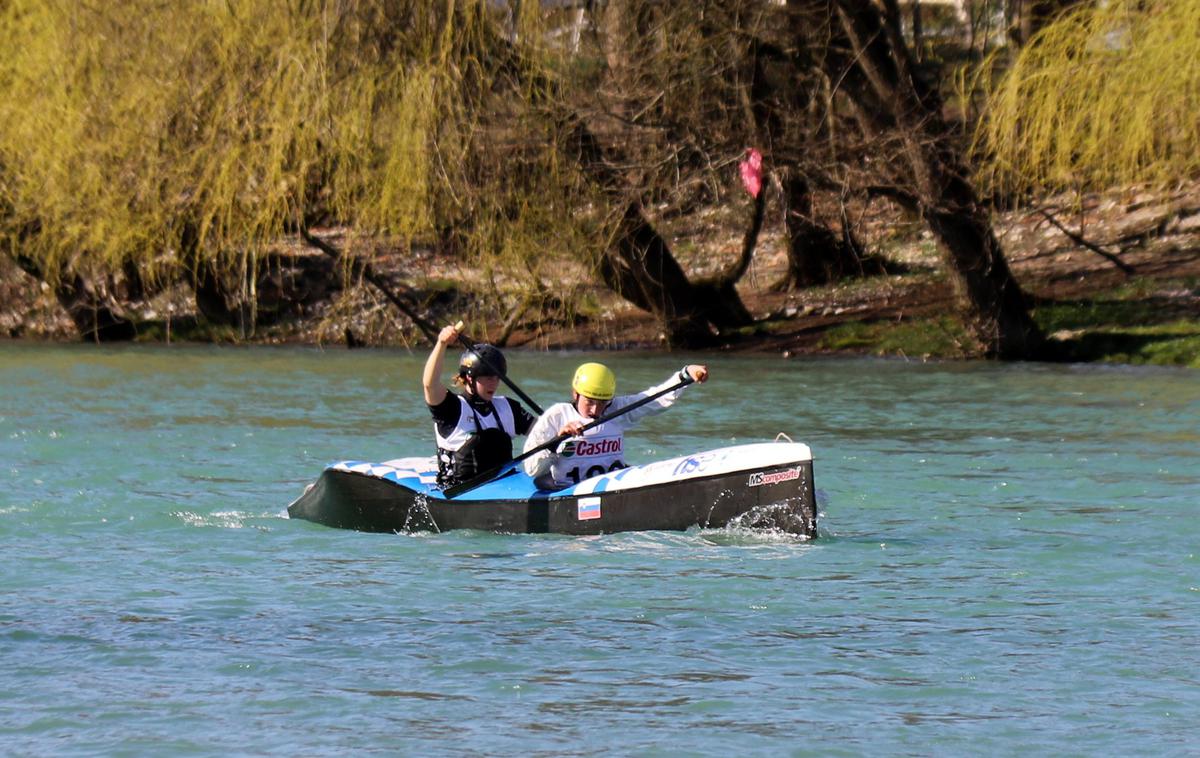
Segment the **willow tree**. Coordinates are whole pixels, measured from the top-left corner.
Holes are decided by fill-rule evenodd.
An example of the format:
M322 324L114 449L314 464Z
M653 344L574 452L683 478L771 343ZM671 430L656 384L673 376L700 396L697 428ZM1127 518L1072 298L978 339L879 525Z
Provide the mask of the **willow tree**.
M554 205L563 193L544 191L556 175L552 148L519 154L528 181L479 182L505 154L521 153L528 136L489 127L483 114L495 112L496 89L504 89L517 125L529 92L509 85L510 74L492 63L494 9L484 0L383 2L373 0L279 3L264 0L86 3L9 0L0 9L0 160L0 243L49 282L96 281L130 270L151 284L209 272L235 283L250 304L264 258L285 234L303 233L318 220L347 226L354 240L389 238L403 251L417 241L453 236L466 255L506 253L528 268L540 265L536 251L553 228ZM543 193L538 213L521 213L533 191ZM537 23L536 13L518 16L517 25ZM513 37L537 40L537 29ZM542 60L536 49L525 59Z
M989 95L987 111L976 136L991 178L1001 190L1015 194L1048 189L1102 189L1139 184L1162 186L1200 175L1200 9L1200 0L1116 0L1084 7L1046 26L1023 50Z

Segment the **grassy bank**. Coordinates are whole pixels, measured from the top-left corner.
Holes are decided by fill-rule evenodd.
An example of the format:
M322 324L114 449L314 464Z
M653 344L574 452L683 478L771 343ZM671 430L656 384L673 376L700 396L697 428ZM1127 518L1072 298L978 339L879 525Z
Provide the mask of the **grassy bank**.
M1035 321L1051 337L1064 361L1103 362L1200 368L1200 320L1193 307L1200 294L1200 281L1193 278L1176 280L1142 279L1079 299L1040 302L1034 310ZM899 321L887 320L853 320L830 327L817 343L820 350L832 352L853 352L914 358L960 359L969 355L967 334L958 318L944 315Z

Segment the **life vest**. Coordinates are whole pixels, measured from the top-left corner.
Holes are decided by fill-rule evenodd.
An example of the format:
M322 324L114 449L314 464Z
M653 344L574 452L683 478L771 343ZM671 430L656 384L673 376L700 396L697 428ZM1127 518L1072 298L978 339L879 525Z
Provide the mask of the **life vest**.
M512 440L516 433L513 410L506 397L494 397L491 403L492 413L481 416L466 398L457 394L461 407L458 422L448 436L443 437L435 424L435 436L437 445L438 479L439 486L446 487L468 479L512 459L513 455Z

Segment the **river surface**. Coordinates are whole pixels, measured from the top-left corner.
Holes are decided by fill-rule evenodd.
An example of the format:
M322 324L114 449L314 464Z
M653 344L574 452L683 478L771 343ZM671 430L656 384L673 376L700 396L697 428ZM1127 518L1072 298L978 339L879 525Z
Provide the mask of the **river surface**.
M817 540L738 531L647 532L584 538L454 532L435 535L367 535L287 519L286 507L329 461L431 454L432 427L418 391L423 355L403 351L0 345L0 753L7 755L955 755L1197 755L1200 742L1200 372L1169 369L708 357L713 379L627 436L634 462L787 435L813 447L820 516ZM512 352L512 376L543 406L561 399L575 364L597 355ZM624 392L655 384L694 356L607 355Z

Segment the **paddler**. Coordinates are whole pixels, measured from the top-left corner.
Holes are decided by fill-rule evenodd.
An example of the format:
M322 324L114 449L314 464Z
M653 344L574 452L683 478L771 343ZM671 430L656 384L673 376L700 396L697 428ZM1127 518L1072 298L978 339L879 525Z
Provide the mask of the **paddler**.
M442 329L424 367L423 378L424 397L434 420L438 467L438 483L443 489L473 477L513 458L513 437L528 433L535 419L519 402L496 394L499 385L507 370L507 361L499 349L489 344L476 344L462 354L454 384L462 390L462 394L451 392L440 381L447 346L459 339L460 323Z
M524 461L525 470L542 490L557 490L591 477L626 467L623 436L625 431L644 418L661 412L673 405L687 385L682 385L641 407L580 433L585 425L607 413L612 413L685 380L703 384L709 376L706 365L688 365L661 384L632 395L616 396L616 376L604 364L588 362L577 367L572 382L572 403L560 402L547 409L528 432L524 449L528 451L548 442L560 434L570 437L554 450L541 451Z

